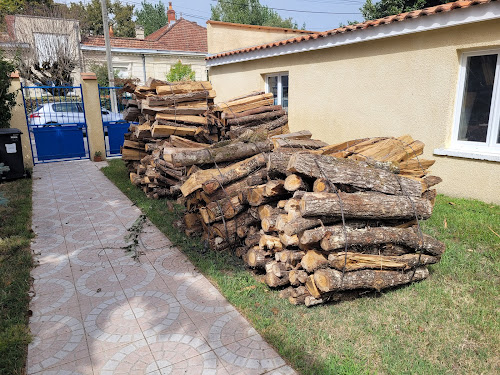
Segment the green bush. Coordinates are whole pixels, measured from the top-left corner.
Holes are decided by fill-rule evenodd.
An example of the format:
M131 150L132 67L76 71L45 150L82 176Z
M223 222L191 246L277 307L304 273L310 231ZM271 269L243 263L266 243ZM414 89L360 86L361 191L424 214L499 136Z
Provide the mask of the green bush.
M10 84L10 74L15 71L14 65L10 62L4 59L0 49L0 128L7 128L10 126L11 112L12 107L15 105L16 92L9 92Z

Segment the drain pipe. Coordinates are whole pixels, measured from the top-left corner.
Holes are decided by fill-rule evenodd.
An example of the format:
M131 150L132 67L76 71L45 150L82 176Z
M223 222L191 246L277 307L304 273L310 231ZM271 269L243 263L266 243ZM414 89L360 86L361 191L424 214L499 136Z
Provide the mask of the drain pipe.
M143 72L143 81L145 85L146 83L147 78L146 75L146 59L145 54L140 55L142 56Z

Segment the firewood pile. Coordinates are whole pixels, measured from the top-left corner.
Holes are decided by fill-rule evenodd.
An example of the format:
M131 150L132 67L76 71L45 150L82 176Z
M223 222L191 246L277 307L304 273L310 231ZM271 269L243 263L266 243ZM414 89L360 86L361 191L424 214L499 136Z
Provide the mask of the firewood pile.
M219 103L214 109L220 119L223 126L221 136L225 139L234 139L238 137L248 130L257 131L267 131L270 135L279 134L285 134L289 132L288 127L288 117L286 112L281 105L274 105L273 93L254 92L247 95L231 99L225 102Z
M213 105L213 93L205 94L204 112L197 112L199 99L176 101L181 97L197 93L196 89L209 88L207 83L185 87L152 80L146 87L134 87L135 98L130 101L128 115L137 117L139 123L126 138L122 153L129 166L131 180L153 198L182 196L179 200L185 204L184 229L187 235L201 235L208 247L215 251L232 250L272 288L281 288L281 295L294 304L315 305L401 285L424 279L428 276L427 265L438 262L445 249L443 244L420 231L420 221L428 219L432 213L436 192L432 187L441 181L440 177L428 175L434 160L421 159L425 144L408 136L367 138L331 145L313 138L310 131L289 132L287 114L281 107L274 105L272 95L258 92ZM173 110L175 115L180 103L184 112L173 120L162 117ZM192 117L199 117L199 126L193 126ZM195 128L193 133L181 133L183 129Z
M133 98L124 100L126 107L124 114L124 120L138 123L138 125L131 125L130 132L125 135L125 140L122 149L122 159L126 161L129 169L131 182L136 185L141 187L148 196L152 198L168 197L173 198L180 194L180 186L184 181L190 171L182 166L175 166L172 162L171 154L200 150L219 140L219 135L221 124L219 120L212 111L215 94L209 82L166 82L153 79L149 79L144 86L136 86L130 83L125 86L124 90L133 94Z
M221 161L239 160L235 163L195 172L180 188L186 199L188 211L185 217L186 234L203 231L203 237L213 250L233 249L251 268L265 275L264 280L271 287L287 287L280 293L294 304L314 305L421 280L428 276L427 265L438 262L444 250L443 244L419 230L419 221L431 217L436 191L430 188L441 181L440 177L426 175L433 161L417 158L423 151L423 144L406 136L398 138L372 138L331 145L312 139L310 131L276 135L264 140L247 139L249 132L229 144L222 142L217 154ZM193 163L198 157L190 156ZM243 154L249 158L241 160Z

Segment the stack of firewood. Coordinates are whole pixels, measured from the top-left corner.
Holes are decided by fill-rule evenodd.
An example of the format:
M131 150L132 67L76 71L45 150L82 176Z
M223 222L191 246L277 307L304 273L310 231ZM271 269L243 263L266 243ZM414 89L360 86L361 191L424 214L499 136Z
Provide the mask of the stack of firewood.
M310 151L291 152L276 149L269 155L268 172L275 174L287 175L281 187L294 197L259 207L261 222L261 232L254 246L247 250L243 257L248 266L265 271L265 282L272 287L289 287L281 292L294 304L305 304L309 306L358 294L371 290L379 290L423 279L429 274L426 265L438 262L445 248L442 243L420 232L417 221L428 219L431 215L436 193L429 188L442 180L438 177L426 176L432 161L415 158L423 152L423 144L406 136L399 138L377 138L318 148ZM362 153L351 148L364 142L364 148ZM329 150L342 154L332 157ZM338 156L355 160L346 160Z
M288 119L286 111L279 105L274 105L274 98L272 93L254 92L247 95L231 99L225 102L219 103L214 109L223 124L222 134L224 138L235 139L248 130L257 131L267 131L276 134L284 134L289 133L288 126Z
M188 152L205 148L210 144L218 141L221 124L219 120L212 112L214 93L210 82L193 82L189 81L175 82L166 82L153 79L149 79L145 86L136 86L130 83L125 86L124 90L133 94L133 98L124 100L126 107L124 114L124 120L138 122L138 125L131 125L130 132L125 135L125 140L122 149L122 159L127 161L131 181L136 185L141 186L147 195L153 198L168 197L172 198L180 195L180 186L187 177L189 170L182 166L174 166L171 159L171 155L178 152Z

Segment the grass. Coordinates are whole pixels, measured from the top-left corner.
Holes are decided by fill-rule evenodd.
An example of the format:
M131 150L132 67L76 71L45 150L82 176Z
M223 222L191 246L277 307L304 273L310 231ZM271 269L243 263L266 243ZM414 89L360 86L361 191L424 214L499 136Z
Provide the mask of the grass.
M5 199L0 207L0 374L22 374L27 352L27 346L31 339L28 324L28 310L29 298L28 293L30 286L30 272L32 265L32 258L30 250L30 241L33 236L31 229L32 198L32 179L21 179L0 184L0 195Z
M205 251L199 240L185 237L172 224L179 219L182 208L176 205L178 212L170 213L164 200L151 200L130 183L124 163L120 160L113 160L103 171L148 217L162 232L166 234L219 289L228 300L241 311L265 339L295 368L303 374L500 374L500 207L477 201L438 196L433 217L423 224L424 231L447 243L447 250L439 264L430 267L430 276L426 281L352 301L313 307L293 306L278 297L278 292L270 290L243 267L242 261L229 254Z

